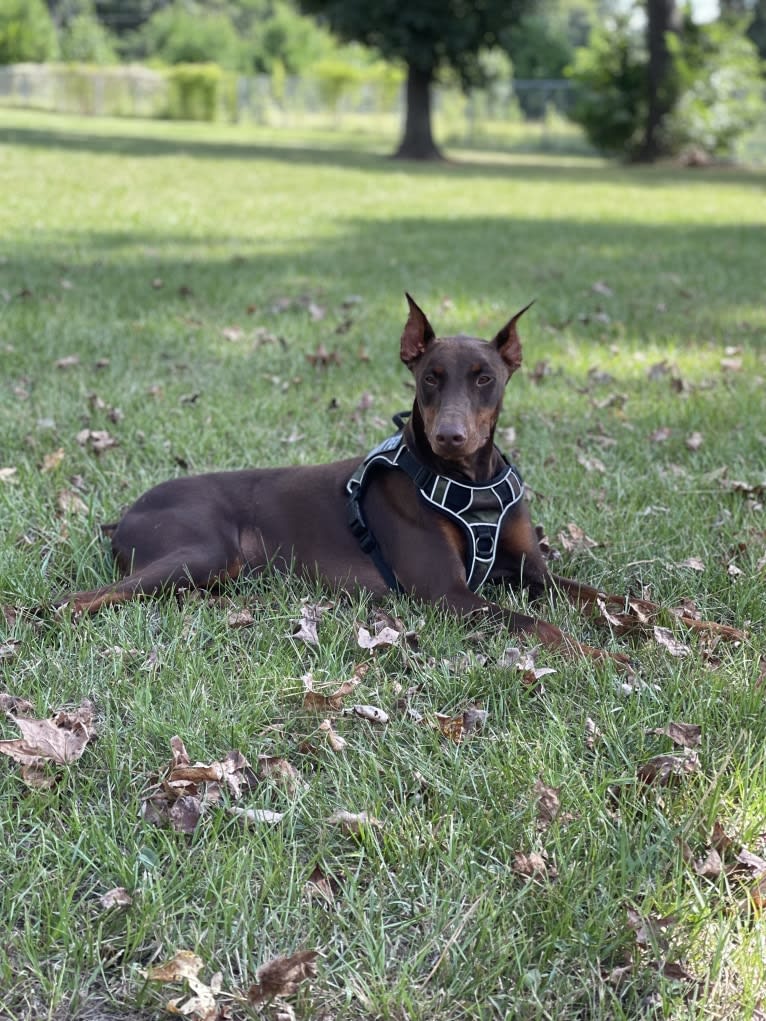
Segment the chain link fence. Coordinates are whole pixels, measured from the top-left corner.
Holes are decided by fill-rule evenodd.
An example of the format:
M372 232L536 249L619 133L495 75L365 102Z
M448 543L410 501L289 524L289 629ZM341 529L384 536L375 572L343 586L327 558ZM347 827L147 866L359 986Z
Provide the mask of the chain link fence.
M19 64L0 67L0 105L67 113L100 116L155 117L169 115L168 76L143 66L92 67L48 64ZM321 77L309 74L281 79L264 75L236 77L225 106L219 112L223 119L264 123L297 122L303 117L322 116L338 121L346 115L364 116L401 115L404 90L373 82L355 81L330 97ZM466 135L474 135L482 121L540 120L552 111L564 117L572 107L573 93L571 83L564 80L500 81L491 88L464 95L459 89L437 86L434 92L435 115L464 119Z

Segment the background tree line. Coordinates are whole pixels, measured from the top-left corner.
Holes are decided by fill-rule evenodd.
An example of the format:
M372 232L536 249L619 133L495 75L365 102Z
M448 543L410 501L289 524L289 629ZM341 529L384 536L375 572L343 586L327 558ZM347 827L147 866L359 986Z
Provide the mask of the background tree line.
M405 124L398 155L411 158L440 158L431 129L431 87L445 78L458 81L465 89L484 86L495 76L513 73L517 79L558 79L567 75L577 84L579 97L574 115L598 150L630 159L654 160L690 147L703 154L726 155L736 139L762 116L763 59L766 54L766 0L723 0L719 19L707 25L696 24L690 8L680 8L675 0L647 0L627 10L615 0L486 0L480 5L467 5L461 0L368 0L207 0L0 0L0 63L59 60L103 64L127 61L176 65L211 63L236 74L300 75L324 62L327 80L340 82L355 66L386 62L406 72Z

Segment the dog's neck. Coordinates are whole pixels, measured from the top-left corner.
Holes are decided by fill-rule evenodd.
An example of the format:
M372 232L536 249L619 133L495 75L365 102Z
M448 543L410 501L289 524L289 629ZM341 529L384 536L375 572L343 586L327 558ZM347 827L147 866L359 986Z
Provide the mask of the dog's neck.
M413 405L413 410L404 431L405 442L414 455L426 466L438 474L460 481L465 481L476 484L488 482L501 470L503 463L494 445L494 425L485 444L478 450L466 457L454 460L439 457L433 450L428 440L422 416L416 399Z

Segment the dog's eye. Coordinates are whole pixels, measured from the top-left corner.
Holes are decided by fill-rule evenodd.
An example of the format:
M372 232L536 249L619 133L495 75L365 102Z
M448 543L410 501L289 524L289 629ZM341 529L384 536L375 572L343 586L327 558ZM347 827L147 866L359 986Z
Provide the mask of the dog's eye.
M429 374L424 377L423 381L425 385L429 386L433 386L437 385L437 380L436 376L432 374Z
M486 374L482 374L478 376L477 381L476 380L478 386L485 386L493 382L493 377Z

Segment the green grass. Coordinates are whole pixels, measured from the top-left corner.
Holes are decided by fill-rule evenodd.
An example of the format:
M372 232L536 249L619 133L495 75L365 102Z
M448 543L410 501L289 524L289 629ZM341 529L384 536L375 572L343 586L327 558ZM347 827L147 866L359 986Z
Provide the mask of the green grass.
M492 333L533 296L538 302L522 322L526 369L511 382L501 426L515 428L514 456L534 493L533 514L552 538L573 521L602 544L590 554L564 554L561 571L616 590L645 587L664 605L692 597L705 615L750 629L742 647L719 647L712 662L694 637L689 657L677 660L649 642L618 640L563 605L535 607L584 640L630 650L639 680L629 695L611 668L539 654L554 670L537 696L496 663L510 637L458 623L433 610L392 596L386 606L420 634L420 653L380 652L356 696L392 714L385 730L345 716L335 722L348 747L336 755L316 738L317 717L301 708L302 674L339 683L367 656L355 644L355 624L373 613L366 599L338 596L320 623L321 647L313 651L288 637L302 598L322 596L294 579L263 578L233 586L224 599L138 603L79 622L21 617L7 635L20 640L17 657L0 661L0 689L31 699L40 717L91 698L100 736L49 792L26 788L11 761L0 760L0 1018L160 1018L174 989L145 984L139 970L184 948L196 951L229 990L246 988L260 963L309 946L320 950L319 975L293 1002L303 1018L752 1018L766 994L764 930L736 881L700 879L682 859L680 839L701 857L717 819L740 846L764 853L766 711L757 681L764 650L764 523L758 502L723 489L716 474L763 484L766 459L763 172L617 168L591 158L461 152L452 164L419 167L386 160L387 143L347 136L60 118L0 113L0 466L17 469L0 487L0 602L29 608L113 576L97 528L154 482L188 471L321 460L362 454L390 430L389 416L412 401L408 377L397 356L407 289L441 332ZM139 818L140 797L168 760L171 735L181 734L193 759L217 760L231 748L285 756L307 783L292 797L265 781L244 803L287 813L281 825L244 830L222 812L210 811L192 838L151 827ZM671 744L646 730L678 719L702 725L699 772L660 792L636 786L636 767ZM626 923L628 904L645 914L676 914L667 957L709 983L695 1001L685 986L662 978ZM397 709L400 684L426 718L478 704L490 712L485 730L457 748ZM545 851L559 874L553 881L527 882L511 871L515 852ZM324 821L337 808L371 812L384 824L354 839ZM559 788L564 820L538 828L533 790L536 779ZM306 897L304 884L317 862L340 882L334 906ZM82 428L108 429L120 444L98 457L74 439ZM87 513L60 514L56 497L77 475ZM104 913L97 897L122 885L135 897L127 911ZM646 372L664 358L687 386L682 394ZM304 296L328 309L316 323L301 304L274 313L277 300ZM341 365L316 370L305 358L321 344L340 353ZM226 614L239 605L253 608L256 626L233 631ZM583 743L587 716L605 735L592 752ZM740 348L741 370L721 370L726 347ZM600 458L606 471L586 472L577 455ZM42 473L43 458L61 447L62 463ZM704 558L703 573L678 566L691 555ZM530 369L543 359L551 370L537 383ZM705 440L695 453L684 442L696 430ZM466 667L449 663L464 650L475 654ZM59 370L56 360L73 354L80 364ZM671 430L664 443L648 438L660 426ZM632 959L619 984L608 975Z

